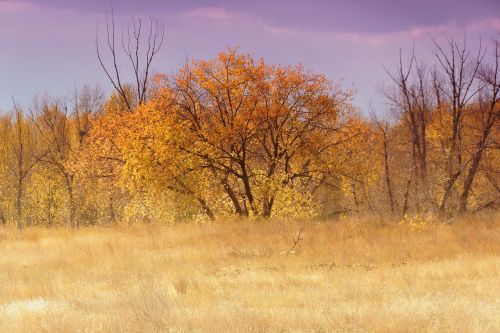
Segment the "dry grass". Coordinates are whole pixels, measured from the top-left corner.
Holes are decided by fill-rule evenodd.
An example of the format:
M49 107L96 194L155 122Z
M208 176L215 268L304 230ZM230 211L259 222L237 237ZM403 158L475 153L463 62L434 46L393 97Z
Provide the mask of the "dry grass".
M451 224L432 227L418 232L407 227L382 225L366 219L335 222L308 222L294 253L286 254L302 224L281 222L194 224L167 226L143 226L63 230L32 229L21 231L0 228L0 332L152 332L157 331L208 332L335 332L498 332L500 325L500 220L498 215L472 218Z

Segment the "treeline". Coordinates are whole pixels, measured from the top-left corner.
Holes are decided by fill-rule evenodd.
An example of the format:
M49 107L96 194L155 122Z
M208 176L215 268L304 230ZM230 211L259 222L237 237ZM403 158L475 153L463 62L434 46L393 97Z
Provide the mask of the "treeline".
M0 222L19 225L74 226L140 221L161 222L239 216L253 218L284 217L331 217L349 213L370 213L399 215L432 213L449 214L498 207L500 194L499 95L499 41L486 49L469 50L452 39L445 45L435 44L435 63L424 65L413 56L403 59L388 73L392 83L385 91L389 107L385 117L362 117L351 102L353 93L300 66L269 65L263 60L229 49L210 61L193 61L172 75L149 75L149 66L159 45L154 44L144 70L130 57L137 79L135 84L124 85L117 67L102 65L116 90L108 99L100 88L90 87L77 89L67 98L38 97L26 108L15 104L12 113L0 117ZM118 52L109 44L112 56Z

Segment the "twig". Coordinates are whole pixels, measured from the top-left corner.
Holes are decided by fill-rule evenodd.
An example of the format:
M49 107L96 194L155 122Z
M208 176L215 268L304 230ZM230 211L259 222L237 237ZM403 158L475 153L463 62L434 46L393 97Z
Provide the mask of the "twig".
M297 237L293 239L293 243L294 242L292 246L287 252L287 254L293 254L296 252L292 250L296 247L295 246L299 243L299 241L303 239L302 236L301 237L304 227L303 225L297 235Z

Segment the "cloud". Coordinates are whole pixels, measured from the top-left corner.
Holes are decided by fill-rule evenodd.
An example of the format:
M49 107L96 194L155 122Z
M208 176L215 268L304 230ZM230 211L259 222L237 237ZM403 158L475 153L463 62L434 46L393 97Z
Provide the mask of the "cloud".
M110 11L112 3L117 15L142 14L181 16L186 13L198 19L208 19L216 21L231 20L235 14L259 18L275 27L313 31L369 33L386 33L405 30L418 26L430 26L443 25L453 22L462 27L490 16L499 11L498 0L424 0L412 1L390 0L307 0L254 0L250 1L234 0L119 0L112 1L88 0L6 0L13 2L30 3L40 8L67 9L77 12L90 12L96 14L102 14Z
M468 24L466 28L467 30L476 31L482 31L491 30L497 33L498 35L500 32L500 18L495 17L497 18L488 18L481 20L475 21Z
M23 11L29 10L34 8L34 6L30 3L25 2L9 1L0 1L0 14L3 13L7 13Z
M183 16L188 19L202 19L216 21L225 21L234 19L239 16L237 12L230 12L224 8L220 7L200 7L202 8L197 8L183 12Z
M265 24L262 29L268 33L278 36L300 38L304 39L305 38L309 39L313 36L319 37L326 41L337 40L345 41L357 45L363 44L368 45L372 45L374 46L384 44L387 38L393 34L358 33L354 32L329 32L331 31L314 32L303 30L280 27Z
M354 45L381 46L394 43L406 39L426 39L430 37L449 36L453 36L462 37L464 34L492 36L500 33L500 18L486 18L470 22L470 23L464 26L459 26L454 21L446 24L432 25L418 25L407 29L396 31L383 33L369 32L320 31L311 31L264 24L263 30L271 34L278 36L301 38L309 38L312 36L317 36L327 40L338 40L348 42Z

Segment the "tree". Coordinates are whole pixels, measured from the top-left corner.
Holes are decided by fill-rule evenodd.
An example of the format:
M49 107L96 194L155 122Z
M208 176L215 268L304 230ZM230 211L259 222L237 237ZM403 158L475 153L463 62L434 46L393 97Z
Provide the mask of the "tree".
M413 51L408 64L405 69L401 50L400 49L399 60L395 74L391 74L387 69L386 71L395 85L395 89L391 91L386 92L386 96L391 103L393 110L408 130L411 136L411 165L409 169L404 196L403 215L409 210L409 204L410 186L414 183L419 186L416 188L417 194L417 206L419 206L423 200L428 200L427 164L428 146L427 130L433 101L428 82L427 76L427 72L424 65L418 63L416 59Z
M58 101L51 101L47 96L44 98L35 99L33 106L30 110L31 119L37 130L41 143L45 146L45 155L39 160L42 162L55 173L60 175L64 181L65 186L68 197L69 215L68 225L72 226L80 226L77 220L75 224L76 205L75 194L75 171L72 165L72 160L75 148L77 145L77 140L81 140L81 131L79 130L77 134L71 120L67 107Z
M111 65L106 65L101 50L99 40L99 28L98 26L95 45L98 59L101 67L112 84L116 92L123 100L128 110L132 111L135 106L145 103L148 97L149 89L149 80L151 73L151 66L155 57L160 50L163 44L165 31L163 22L157 19L150 17L147 27L143 27L143 22L141 18L131 18L131 22L121 32L121 37L119 41L121 45L117 45L117 38L115 30L115 18L112 10L110 17L106 16L106 34L105 39L108 51L111 58ZM121 69L119 63L120 55L124 55L128 60L132 70L134 83L132 96L128 91L123 80L124 74Z
M182 131L188 138L185 143L179 146L179 150L189 155L195 162L194 168L208 170L219 182L227 196L231 201L236 215L270 217L279 192L285 188L299 188L303 191L309 192L316 185L324 184L334 171L334 167L320 158L330 154L348 141L351 136L345 135L353 110L349 103L351 93L331 84L324 76L305 71L302 66L286 67L265 64L263 60L256 61L249 55L240 55L233 48L221 54L213 61L196 61L184 67L176 76L164 76L151 101L168 117L173 117L174 122L182 125Z
M442 212L465 211L475 178L481 169L485 170L485 165L494 159L493 152L496 129L495 125L498 120L498 40L495 44L492 62L485 58L486 51L481 45L474 51L450 38L446 40L447 48L433 39L435 49L434 54L436 63L429 72L424 65L418 63L412 54L408 65L404 68L401 54L396 74L389 74L394 84L394 89L386 94L395 112L396 122L391 130L402 138L401 144L407 147L410 158L406 183L403 196L403 216L412 208L422 211L422 204L428 210L436 209ZM488 180L494 187L495 181L489 172ZM482 171L480 177L486 177L486 171ZM494 199L486 204L495 203ZM430 173L428 165L432 166Z
M391 151L390 147L392 139L391 134L391 126L387 120L380 120L375 117L372 121L374 125L374 130L376 135L380 137L379 140L382 146L383 163L384 169L384 176L386 187L387 195L387 199L389 203L391 211L391 214L394 214L397 207L397 204L394 193L393 184L389 161L391 158Z
M23 203L25 184L35 167L47 153L45 149L39 145L32 124L25 120L22 109L14 102L14 113L15 119L12 125L9 151L13 159L12 172L16 181L15 189L16 193L15 200L15 211L16 221L18 228L24 228Z
M448 172L443 197L439 206L441 211L445 210L457 180L461 176L464 166L463 149L463 118L467 105L481 91L481 86L475 85L478 73L483 62L484 56L484 52L480 46L475 56L471 59L471 51L467 49L465 42L461 47L455 40L449 38L448 43L449 48L447 52L435 39L434 42L436 49L435 56L442 69L442 79L435 82L441 82L441 84L436 84L436 96L442 96L444 104L447 108L451 116L451 136L448 141L449 157L447 163Z
M500 115L500 101L499 103L500 94L499 61L500 55L499 51L500 45L500 41L495 41L493 55L494 60L490 66L483 64L477 71L477 77L484 86L478 99L476 112L479 113L480 125L479 129L482 132L472 155L471 160L464 183L462 192L460 198L460 209L462 212L467 210L467 201L472 188L473 183L477 173L484 154L489 147L488 143L492 132L495 132L494 124L498 123ZM499 142L496 142L492 148L500 149Z
M98 86L92 87L85 85L81 89L75 88L72 95L69 97L72 110L72 117L74 120L75 126L78 133L78 140L80 147L84 144L91 128L92 119L96 116L101 109L104 102L104 91Z

